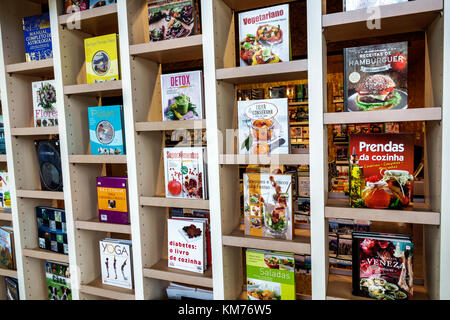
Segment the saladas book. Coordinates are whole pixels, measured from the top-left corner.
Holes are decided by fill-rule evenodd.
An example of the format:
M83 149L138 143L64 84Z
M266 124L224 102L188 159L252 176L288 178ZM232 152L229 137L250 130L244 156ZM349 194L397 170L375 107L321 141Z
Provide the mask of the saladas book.
M295 263L294 254L290 253L268 251L248 249L246 251L247 300L296 300L295 277Z
M51 30L50 25L50 18L48 12L41 15L30 16L22 18L23 29L25 45L25 53L27 62L39 60L49 59L53 57L52 48Z
M408 42L398 42L394 43L348 48L344 49L344 103L345 111L399 110L408 108L408 91L407 87L408 79Z
M162 110L164 121L183 120L194 120L203 118L203 82L202 71L193 71L189 72L186 72L161 75Z
M46 80L42 81L32 82L32 95L33 99L34 121L34 127L39 127L58 126L58 115L56 103L56 97L55 80Z
M280 5L238 13L239 25L239 46L240 66L247 66L282 62L289 61L291 55L290 46L289 4Z
M68 248L67 231L65 210L63 209L40 206L35 208L36 213L38 237L38 244L39 248L63 254L68 254Z
M99 220L101 222L123 224L129 224L128 193L128 181L127 177L96 177L97 185L98 206Z
M131 240L123 240L107 238L99 242L100 250L100 257L102 277L102 283L105 284L129 289L133 289L132 260L132 245Z
M70 269L68 264L61 263L57 262L47 261L45 263L45 270L48 295L48 300L72 300L72 295L70 277Z
M96 155L122 155L126 154L125 145L125 138L123 118L123 106L117 105L111 106L88 107L89 126L89 130L91 146L91 154Z
M96 83L108 81L119 80L120 78L118 36L117 34L110 34L91 38L86 38L84 41L85 47L86 69L87 83Z

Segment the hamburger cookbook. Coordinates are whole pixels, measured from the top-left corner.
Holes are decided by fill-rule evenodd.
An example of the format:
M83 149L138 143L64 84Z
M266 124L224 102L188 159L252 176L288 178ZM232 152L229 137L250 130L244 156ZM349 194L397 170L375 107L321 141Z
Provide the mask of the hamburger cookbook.
M393 43L349 48L344 49L344 107L346 112L385 110L393 110L406 109L408 105L407 77L408 61L408 42Z

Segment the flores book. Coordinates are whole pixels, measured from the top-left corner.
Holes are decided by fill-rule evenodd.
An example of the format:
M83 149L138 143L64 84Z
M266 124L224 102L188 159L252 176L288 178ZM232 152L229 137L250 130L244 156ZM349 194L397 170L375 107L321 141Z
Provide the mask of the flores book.
M39 127L58 126L58 115L56 103L56 97L55 80L48 80L44 81L32 82L33 109L34 111L34 127Z
M99 242L100 248L100 254L102 277L102 283L104 284L131 289L133 288L132 267L132 252L131 254L132 245L131 240L124 240L107 238Z
M45 266L46 280L48 291L48 300L72 300L72 296L70 278L70 272L69 265L62 263L49 261L45 261Z

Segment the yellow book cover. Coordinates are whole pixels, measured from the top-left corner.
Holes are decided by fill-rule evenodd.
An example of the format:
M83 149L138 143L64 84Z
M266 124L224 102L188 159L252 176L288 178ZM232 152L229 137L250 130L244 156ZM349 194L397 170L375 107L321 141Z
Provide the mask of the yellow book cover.
M119 80L119 59L117 33L90 38L85 39L86 72L87 76L87 83L97 83L107 81Z

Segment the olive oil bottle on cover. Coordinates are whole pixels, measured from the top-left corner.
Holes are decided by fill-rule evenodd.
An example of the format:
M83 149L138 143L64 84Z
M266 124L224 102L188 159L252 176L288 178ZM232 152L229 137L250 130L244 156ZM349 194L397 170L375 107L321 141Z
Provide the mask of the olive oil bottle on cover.
M349 205L352 207L363 207L364 205L362 202L362 193L364 186L364 178L363 167L359 163L359 158L354 147L353 150L350 161L349 174Z

